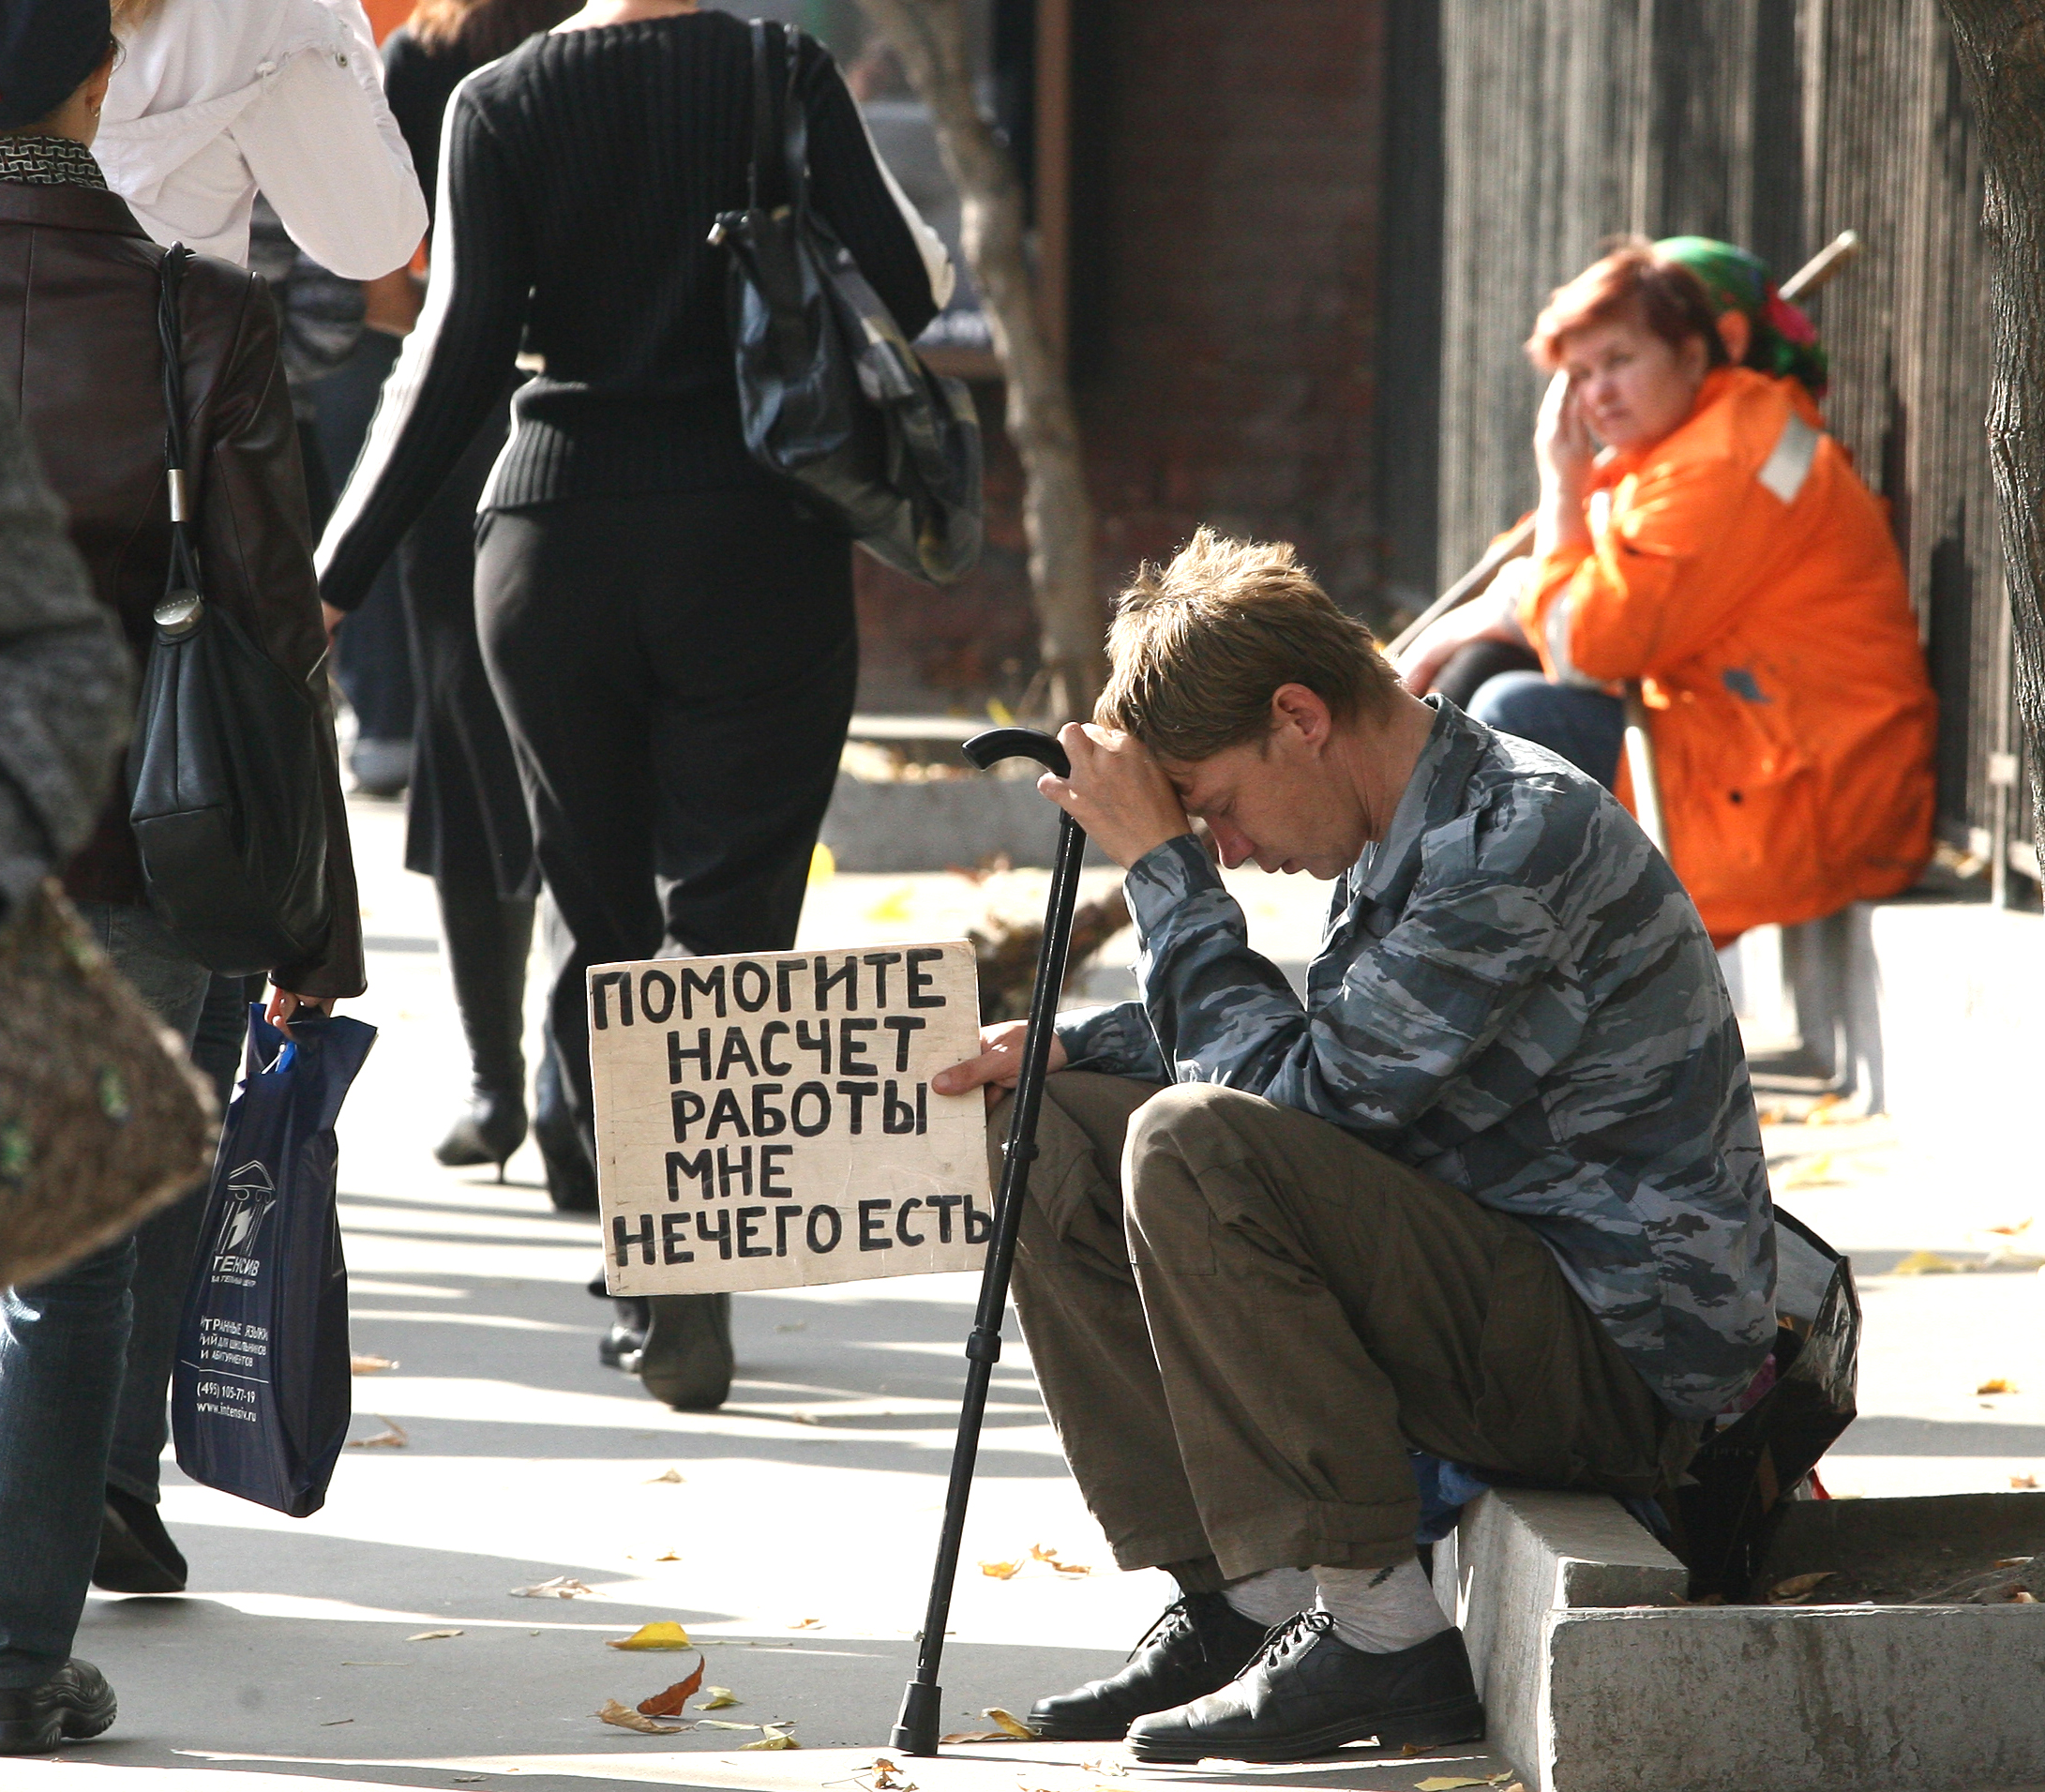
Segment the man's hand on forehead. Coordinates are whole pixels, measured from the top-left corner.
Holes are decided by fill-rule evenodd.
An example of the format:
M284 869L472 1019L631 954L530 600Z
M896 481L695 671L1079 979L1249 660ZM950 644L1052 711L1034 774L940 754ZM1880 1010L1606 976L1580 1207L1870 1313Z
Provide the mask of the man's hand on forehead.
M1192 830L1177 789L1149 750L1135 737L1089 724L1068 723L1058 735L1072 762L1069 779L1047 773L1038 780L1038 790L1066 809L1110 857L1126 869L1156 847Z

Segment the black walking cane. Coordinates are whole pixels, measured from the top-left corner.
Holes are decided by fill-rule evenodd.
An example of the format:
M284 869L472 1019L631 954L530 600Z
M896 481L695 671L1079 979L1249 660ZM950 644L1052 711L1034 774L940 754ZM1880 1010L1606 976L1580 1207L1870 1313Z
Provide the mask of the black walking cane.
M935 1755L939 1744L940 1691L938 1676L991 1373L1000 1354L1000 1330L1028 1182L1057 1005L1065 976L1085 835L1072 816L1062 814L1023 1054L995 1207L993 1228L975 1318L965 1351L968 1366L943 1519L915 1673L908 1685L891 1743L895 1749L914 1755ZM963 744L963 755L982 771L1014 756L1032 759L1061 777L1070 774L1069 757L1055 737L1031 729L1001 728L978 734Z

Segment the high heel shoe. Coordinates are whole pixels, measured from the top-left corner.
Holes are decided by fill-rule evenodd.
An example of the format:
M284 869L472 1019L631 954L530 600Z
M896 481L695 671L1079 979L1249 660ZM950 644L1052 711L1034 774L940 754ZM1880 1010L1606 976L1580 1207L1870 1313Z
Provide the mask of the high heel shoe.
M450 1167L495 1165L500 1184L504 1179L504 1165L527 1137L528 1120L522 1097L477 1088L467 1108L434 1149L436 1162Z

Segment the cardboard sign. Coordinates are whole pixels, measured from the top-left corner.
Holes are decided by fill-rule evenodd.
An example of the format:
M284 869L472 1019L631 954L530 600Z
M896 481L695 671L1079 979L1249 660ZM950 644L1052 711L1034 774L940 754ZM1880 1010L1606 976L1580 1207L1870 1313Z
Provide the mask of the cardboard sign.
M992 1227L982 1092L946 1098L929 1091L932 1075L978 1052L977 971L970 943L956 941L795 954L669 959L592 967L588 979L601 1211L609 1291L630 1296L755 1289L979 1268Z

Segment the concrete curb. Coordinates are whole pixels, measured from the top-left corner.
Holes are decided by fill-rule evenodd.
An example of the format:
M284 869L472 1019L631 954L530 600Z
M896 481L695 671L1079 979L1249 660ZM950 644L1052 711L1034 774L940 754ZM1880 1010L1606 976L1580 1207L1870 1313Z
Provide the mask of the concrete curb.
M897 782L864 781L840 773L820 835L841 871L909 873L969 867L1004 852L1015 866L1048 866L1053 860L1058 832L1058 810L1036 791L1033 781L983 776ZM1087 864L1107 864L1097 849L1089 847Z
M2045 1605L1681 1606L1688 1573L1612 1499L1586 1495L1494 1489L1468 1509L1454 1538L1437 1546L1436 1584L1445 1607L1463 1626L1489 1720L1491 1744L1513 1760L1531 1792L1934 1792L1938 1787L2015 1787L2045 1780ZM1839 1550L1877 1547L1889 1536L1937 1528L1973 1543L2045 1524L2045 1506L2020 1494L1946 1499L1855 1501L1790 1509L1782 1532L1821 1532Z

